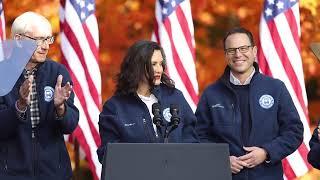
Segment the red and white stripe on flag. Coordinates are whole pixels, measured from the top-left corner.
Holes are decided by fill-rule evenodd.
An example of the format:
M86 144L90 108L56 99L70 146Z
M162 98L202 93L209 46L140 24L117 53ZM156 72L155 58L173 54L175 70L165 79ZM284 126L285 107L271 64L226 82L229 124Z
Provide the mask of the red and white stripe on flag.
M6 39L5 23L4 11L3 6L3 2L4 1L0 0L0 42Z
M182 91L191 108L195 111L198 100L198 84L196 76L195 57L195 51L194 30L191 11L190 2L189 0L157 0L156 2L155 15L156 16L154 33L152 39L160 44L164 49L166 56L167 68L169 76L174 80L177 88Z
M75 94L75 104L78 108L80 113L80 117L78 126L72 135L74 137L79 141L80 146L84 151L94 178L95 179L100 179L101 169L101 165L98 160L96 149L101 144L98 129L98 119L100 111L101 99L101 76L98 63L99 59L98 57L99 39L98 26L95 14L95 0L60 0L60 32L61 42L62 62L68 69L74 84L73 86Z
M311 168L307 160L307 154L310 148L309 148L308 143L311 137L311 133L309 127L309 122L307 105L308 103L305 88L304 76L300 51L300 34L301 36L300 24L299 5L298 0L275 0L271 1L265 0L260 23L258 57L259 66L262 72L275 78L282 80L285 84L290 94L304 126L304 140L301 146L292 154L283 160L284 176L287 179L292 179L304 175Z
M0 0L0 43L2 43L2 41L6 39L5 23L4 11L3 6L3 2L4 1ZM4 54L3 50L3 46L1 44L0 49L0 60L1 62L4 58L3 59Z

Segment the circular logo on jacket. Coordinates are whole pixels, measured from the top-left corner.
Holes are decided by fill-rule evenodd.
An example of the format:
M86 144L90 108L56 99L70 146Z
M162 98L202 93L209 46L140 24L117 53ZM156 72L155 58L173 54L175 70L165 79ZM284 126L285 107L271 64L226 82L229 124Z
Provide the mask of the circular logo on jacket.
M259 100L259 103L262 108L267 109L271 108L273 106L274 102L274 100L272 96L267 94L263 95L262 95Z
M44 89L44 97L45 101L49 102L53 99L54 93L54 89L53 88L49 86L45 86Z
M163 115L164 119L168 122L172 121L170 120L172 115L171 116L170 110L171 109L167 108L163 110Z

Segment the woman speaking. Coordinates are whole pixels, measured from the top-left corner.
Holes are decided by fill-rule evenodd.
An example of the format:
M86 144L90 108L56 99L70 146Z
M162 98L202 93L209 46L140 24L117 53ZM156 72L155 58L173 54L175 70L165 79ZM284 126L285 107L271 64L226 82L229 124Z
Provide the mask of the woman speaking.
M195 132L196 117L184 97L181 91L175 88L174 83L165 73L166 65L166 61L164 51L157 43L150 41L138 41L130 47L121 65L120 73L116 76L116 90L113 96L105 102L103 109L99 117L99 131L102 142L97 151L100 163L102 160L108 143L160 143L164 142L175 143L191 143L198 142L198 138Z

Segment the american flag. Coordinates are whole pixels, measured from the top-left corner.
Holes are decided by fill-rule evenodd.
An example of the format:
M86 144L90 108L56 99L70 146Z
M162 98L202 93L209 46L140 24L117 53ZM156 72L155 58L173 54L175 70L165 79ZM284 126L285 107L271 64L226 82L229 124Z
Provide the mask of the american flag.
M5 24L4 12L3 7L3 2L4 1L0 0L0 41L1 43L4 39L5 40L6 37Z
M283 160L284 177L288 179L293 179L296 177L304 175L311 168L307 161L307 154L309 150L308 143L311 137L309 126L307 103L307 98L305 89L304 76L300 51L300 34L301 36L300 24L299 5L298 0L266 0L264 3L264 8L261 16L259 37L260 41L258 51L258 60L261 71L265 74L272 76L281 80L284 82L292 98L304 126L304 140L301 146L292 154Z
M75 104L78 108L80 113L80 117L78 126L72 135L74 137L79 141L80 146L83 150L89 163L89 166L95 179L99 179L101 172L101 167L96 152L97 147L100 145L100 139L98 131L98 119L100 111L101 101L101 76L99 68L98 47L99 49L99 37L97 21L95 15L95 0L60 0L60 30L62 59L62 63L68 68L74 84L75 100Z
M5 22L5 18L4 15L3 4L2 0L0 0L0 43L4 40L6 39ZM0 49L0 61L4 60L3 55L4 57L3 47L1 44Z
M195 51L194 30L191 11L190 2L189 0L157 0L156 2L155 15L156 16L154 33L152 39L159 43L164 49L166 55L168 75L175 81L176 87L183 92L184 95L191 108L195 111L198 100L198 84L196 76L195 57Z

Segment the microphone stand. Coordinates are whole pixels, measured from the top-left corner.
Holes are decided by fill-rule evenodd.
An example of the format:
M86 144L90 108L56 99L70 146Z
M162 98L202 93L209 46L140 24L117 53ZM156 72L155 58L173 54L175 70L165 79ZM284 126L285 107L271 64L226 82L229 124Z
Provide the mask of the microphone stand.
M171 132L179 126L174 123L169 123L169 124L165 126L164 142L164 143L168 143L168 137ZM170 129L168 128L171 127Z
M170 112L172 115L170 120L171 120L168 124L164 124L162 118L160 114L160 104L158 103L154 103L152 106L152 112L154 116L153 118L153 122L156 126L160 136L162 136L162 129L163 125L165 127L164 132L164 137L163 135L164 141L164 143L168 143L169 141L169 135L173 130L177 128L179 123L180 123L180 118L178 114L179 111L177 106L171 104L170 107Z
M169 123L165 126L164 143L168 143L168 137L171 132L178 127L178 126L180 122L180 118L178 114L178 109L176 105L171 104L170 107L171 119ZM167 128L171 127L170 128L170 129Z
M164 139L164 143L168 143L168 139L169 133L172 131L169 131L167 124L165 127Z

